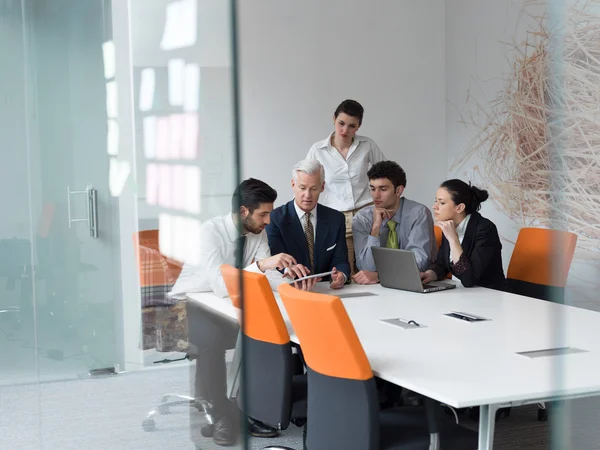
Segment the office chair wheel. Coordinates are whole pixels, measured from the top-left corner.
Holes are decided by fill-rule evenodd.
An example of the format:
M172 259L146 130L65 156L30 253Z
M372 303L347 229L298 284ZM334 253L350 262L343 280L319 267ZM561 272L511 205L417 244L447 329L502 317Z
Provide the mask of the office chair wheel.
M208 424L203 426L202 425L200 432L201 432L201 436L207 438L212 438L214 429L212 424Z
M168 405L160 405L157 407L157 411L162 415L166 415L170 413L170 409Z
M544 422L548 421L548 413L547 409L543 408L539 408L541 409L538 409L537 414L538 421L540 421Z
M146 419L142 422L142 427L144 431L149 432L153 431L156 429L156 425L154 419L150 418Z

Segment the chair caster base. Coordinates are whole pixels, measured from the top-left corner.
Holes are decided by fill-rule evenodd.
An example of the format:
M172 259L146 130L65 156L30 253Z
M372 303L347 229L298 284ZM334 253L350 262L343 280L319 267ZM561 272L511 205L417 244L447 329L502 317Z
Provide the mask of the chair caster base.
M212 424L208 424L201 427L200 432L201 432L201 436L207 438L211 438L213 435L213 426Z

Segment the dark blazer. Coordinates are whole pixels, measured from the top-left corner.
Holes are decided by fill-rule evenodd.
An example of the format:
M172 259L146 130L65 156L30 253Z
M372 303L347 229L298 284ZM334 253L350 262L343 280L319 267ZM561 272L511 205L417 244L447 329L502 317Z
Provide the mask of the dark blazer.
M340 212L331 208L317 204L317 217L316 236L314 250L315 273L330 271L334 267L345 274L350 281L350 268L345 233L345 216ZM273 210L270 216L270 223L266 228L271 254L286 253L294 257L298 263L310 268L308 248L303 227L297 214L292 200L286 204Z
M501 255L502 247L496 227L491 221L481 216L477 211L471 214L462 243L463 253L456 263L450 265L450 244L444 235L435 263L431 265L430 269L435 271L440 281L449 272L459 279L465 287L480 286L500 290L506 290L506 280L503 270Z

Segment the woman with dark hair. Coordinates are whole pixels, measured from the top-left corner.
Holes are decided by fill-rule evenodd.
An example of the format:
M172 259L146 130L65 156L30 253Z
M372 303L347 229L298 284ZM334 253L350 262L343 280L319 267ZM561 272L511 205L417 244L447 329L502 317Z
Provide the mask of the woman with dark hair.
M465 287L480 286L500 290L505 290L506 281L502 266L501 251L502 247L496 227L491 221L481 216L478 211L481 205L488 197L488 192L457 179L444 181L437 191L433 208L436 225L443 231L443 237L436 261L427 271L420 273L423 283L442 279L450 272L454 279L460 280Z
M372 165L378 162L386 160L384 154L373 140L367 137L356 134L362 124L364 110L361 104L354 100L345 100L336 109L333 116L334 130L327 138L312 145L305 159L313 159L319 161L325 169L325 188L320 197L320 203L326 206L343 212L346 218L346 239L348 250L348 257L353 275L355 273L354 250L352 231L352 218L360 209L372 203L367 172Z

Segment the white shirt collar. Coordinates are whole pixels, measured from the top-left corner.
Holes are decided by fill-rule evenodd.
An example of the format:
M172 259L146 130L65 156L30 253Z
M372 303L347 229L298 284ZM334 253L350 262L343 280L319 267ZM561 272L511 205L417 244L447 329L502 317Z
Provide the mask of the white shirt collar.
M459 237L459 239L462 243L462 238L464 237L469 220L471 215L469 213L463 220L456 228L456 231Z
M303 224L302 220L305 214L306 214L296 203L294 198L293 202L295 209L295 210L300 220ZM317 215L317 208L318 204L317 204L310 213L311 213L311 218L316 221Z
M229 213L231 214L226 215L224 222L226 232L231 242L233 242L238 238L242 235L241 234L239 230L236 226L233 217L233 213Z
M334 131L329 134L327 138L320 142L318 146L317 147L321 149L328 148L333 148L331 144L331 139L335 132L336 131ZM354 140L351 145L358 145L359 142L367 140L362 136L358 135L354 135Z

